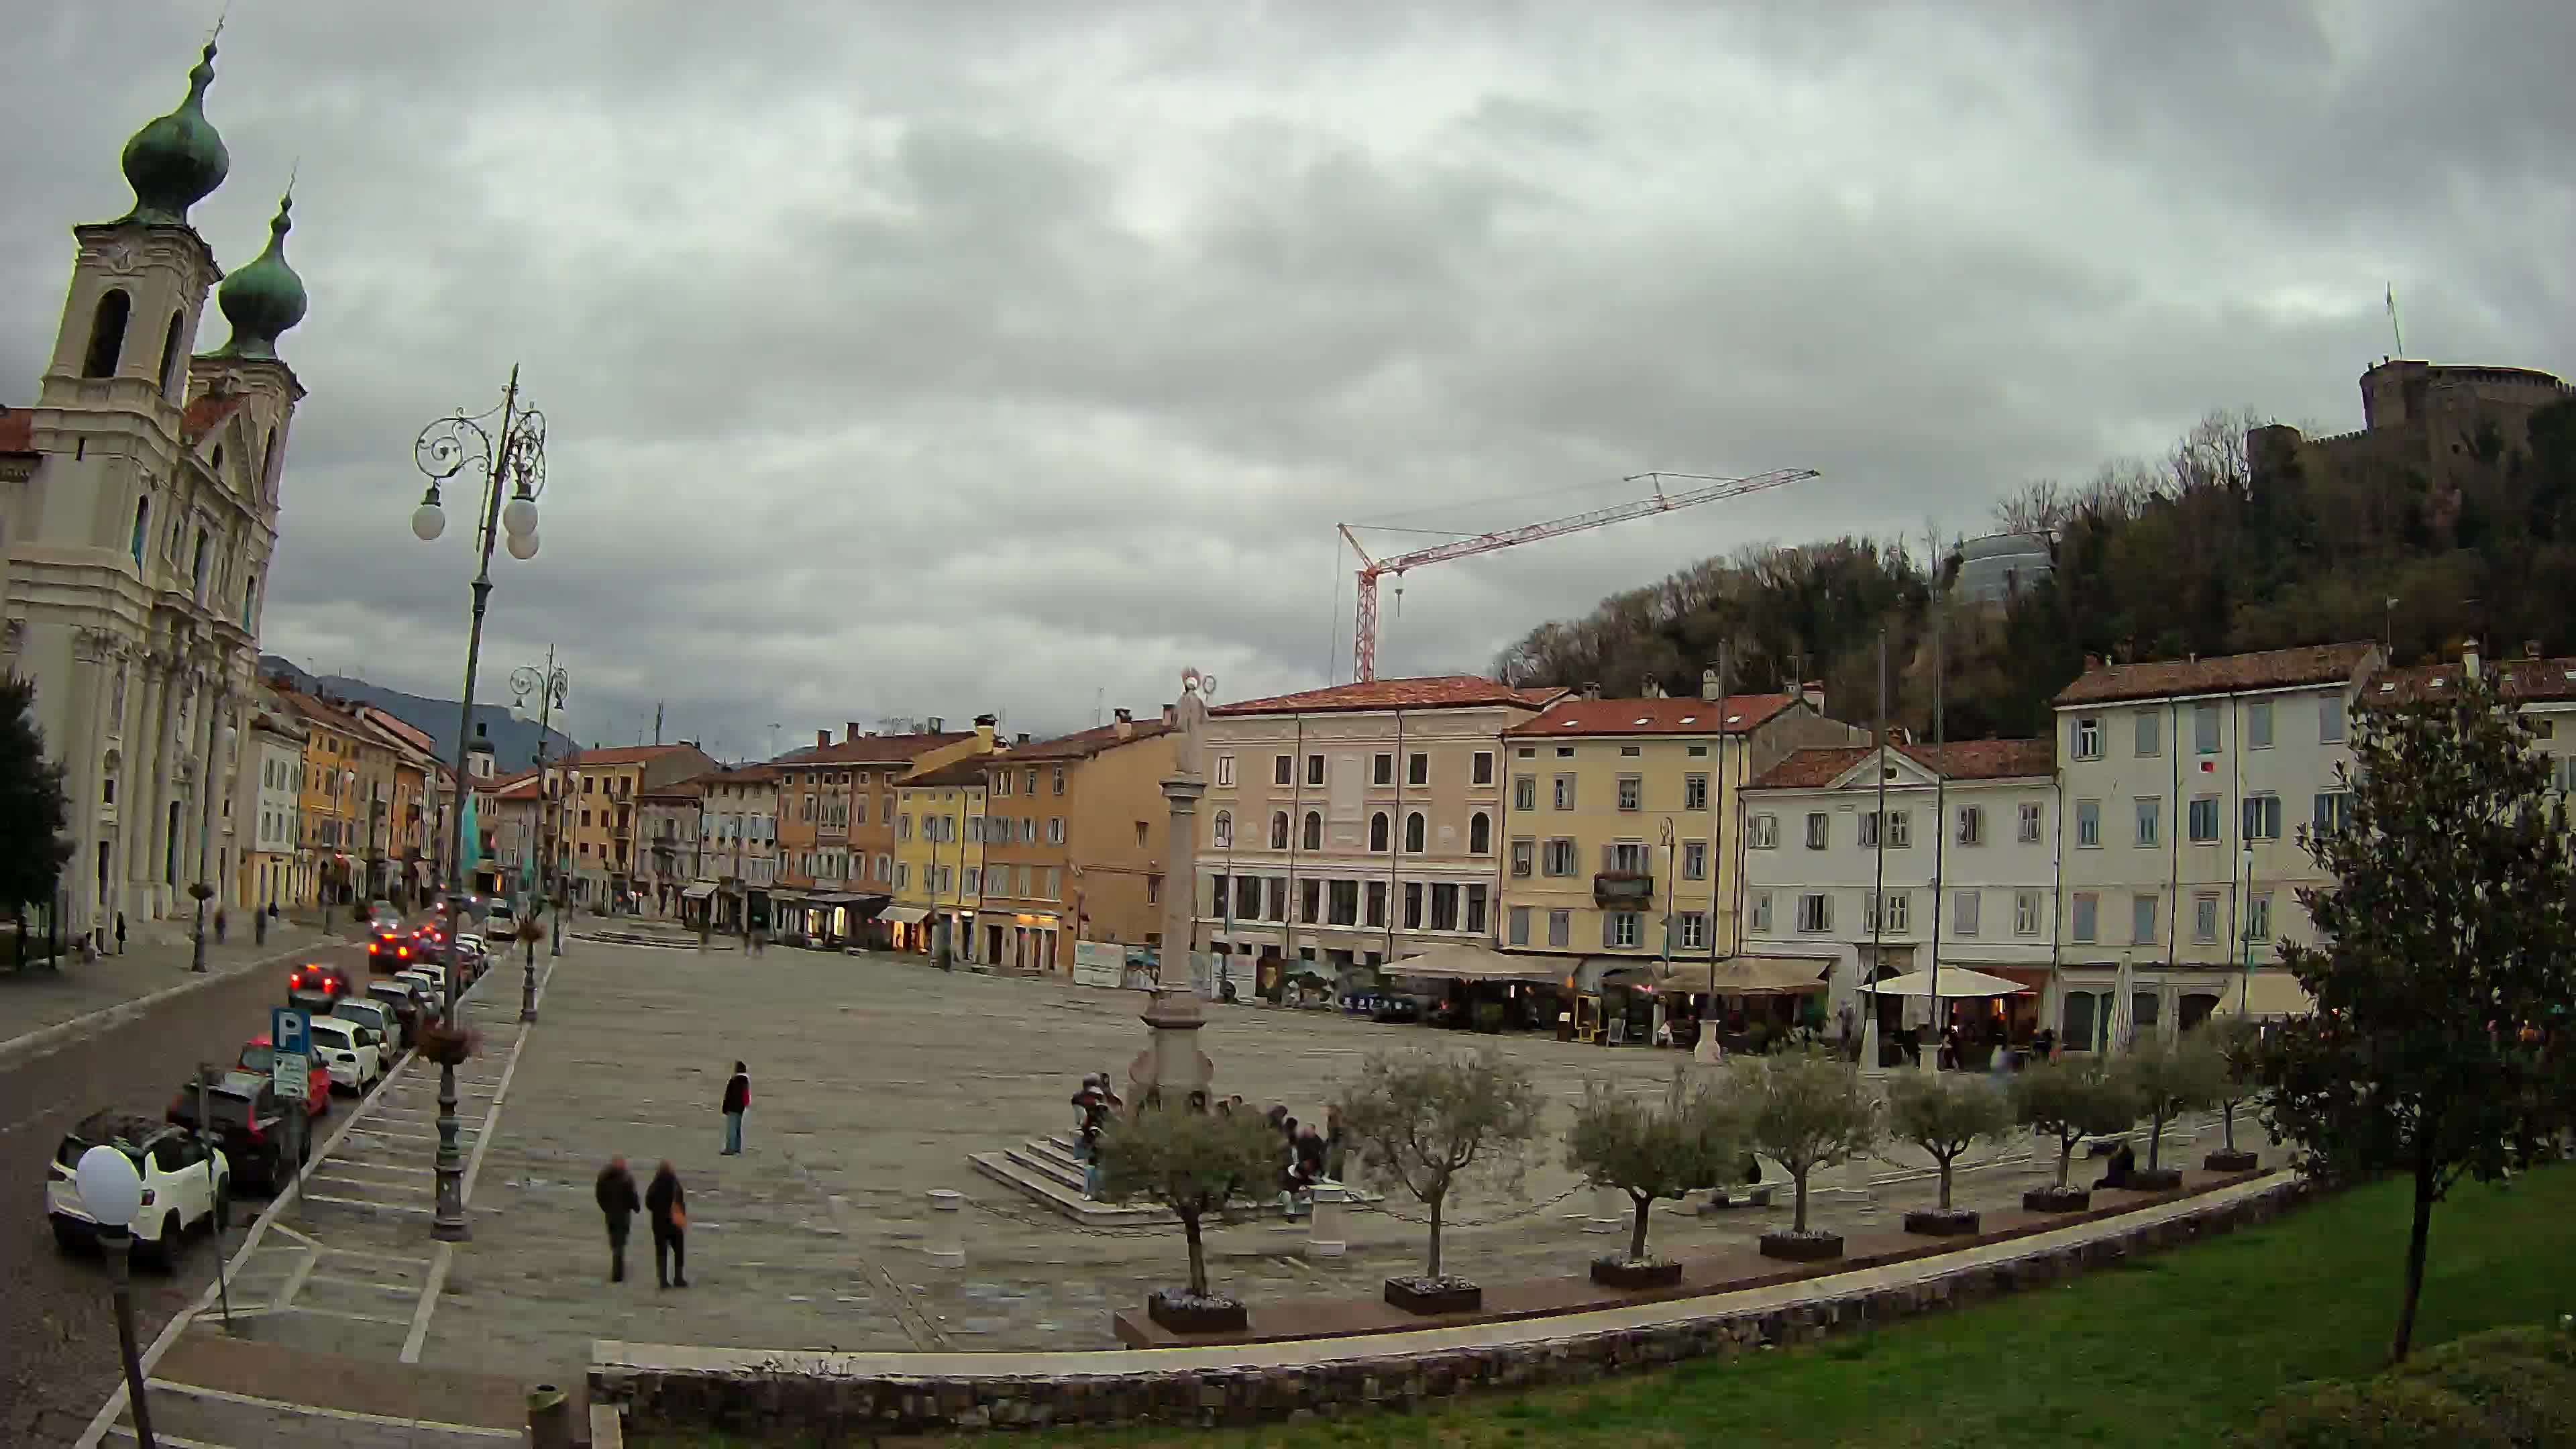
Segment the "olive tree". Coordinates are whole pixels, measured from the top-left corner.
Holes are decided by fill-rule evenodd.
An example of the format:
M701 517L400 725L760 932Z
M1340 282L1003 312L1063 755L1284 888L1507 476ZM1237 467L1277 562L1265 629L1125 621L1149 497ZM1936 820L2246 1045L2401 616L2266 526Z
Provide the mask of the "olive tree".
M2127 1083L2097 1056L2079 1056L2031 1064L2012 1079L2010 1095L2016 1122L2058 1142L2054 1190L2066 1193L2074 1146L2085 1137L2123 1131L2134 1123L2137 1113Z
M1179 1218L1187 1242L1190 1298L1209 1299L1202 1221L1236 1202L1271 1190L1281 1169L1282 1147L1278 1134L1258 1115L1210 1114L1157 1106L1140 1108L1111 1121L1096 1147L1101 1195L1112 1201L1143 1199L1166 1207Z
M1634 1215L1628 1261L1645 1262L1651 1205L1657 1198L1681 1198L1691 1191L1715 1187L1743 1156L1743 1124L1718 1095L1703 1087L1695 1090L1679 1070L1659 1098L1649 1099L1615 1089L1599 1081L1589 1082L1566 1139L1566 1165L1594 1185L1623 1190L1633 1199Z
M1885 1105L1852 1064L1813 1047L1799 1047L1760 1057L1736 1058L1728 1073L1726 1096L1744 1116L1747 1136L1754 1151L1773 1160L1793 1182L1793 1234L1807 1234L1810 1176L1816 1169L1835 1166L1870 1153L1884 1136Z
M1425 1278L1442 1278L1442 1229L1445 1204L1453 1189L1473 1176L1503 1187L1518 1181L1529 1142L1536 1134L1545 1097L1528 1072L1490 1048L1475 1053L1422 1052L1370 1057L1334 1103L1349 1137L1366 1148L1362 1161L1370 1180L1383 1187L1401 1187L1425 1204L1430 1217Z
M1938 1211L1952 1212L1954 1171L1957 1160L1975 1143L2003 1138L2013 1127L2013 1111L2003 1092L1980 1076L1957 1073L1910 1073L1898 1075L1889 1091L1889 1137L1927 1152L1938 1167Z
M2141 1045L2118 1064L2137 1111L2149 1124L2149 1150L2146 1169L2151 1172L2160 1170L2161 1141L2167 1125L2182 1114L2214 1104L2221 1094L2226 1065L2204 1033L2195 1032L2178 1041L2158 1040Z
M2214 1081L2211 1104L2220 1112L2222 1126L2222 1151L2231 1159L2242 1159L2233 1136L2234 1116L2242 1104L2253 1095L2258 1085L2255 1075L2262 1042L2261 1028L2251 1019L2240 1014L2215 1018L2199 1030L2206 1046L2218 1059L2219 1069Z

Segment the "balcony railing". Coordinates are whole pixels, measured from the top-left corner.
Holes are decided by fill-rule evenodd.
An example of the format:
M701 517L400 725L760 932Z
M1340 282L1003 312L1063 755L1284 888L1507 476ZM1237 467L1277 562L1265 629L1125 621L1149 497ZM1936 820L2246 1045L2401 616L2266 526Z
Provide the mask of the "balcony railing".
M1605 908L1632 909L1650 904L1654 896L1655 882L1651 871L1601 871L1594 876L1595 904Z

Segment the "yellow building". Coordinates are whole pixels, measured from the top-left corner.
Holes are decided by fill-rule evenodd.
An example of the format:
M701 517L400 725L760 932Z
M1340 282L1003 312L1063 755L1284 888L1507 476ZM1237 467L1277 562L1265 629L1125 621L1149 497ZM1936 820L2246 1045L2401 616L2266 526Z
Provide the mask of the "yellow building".
M716 762L691 743L586 749L545 765L552 797L557 805L558 872L573 904L601 910L628 909L638 870L640 796L717 768Z
M1503 951L1551 956L1579 993L1595 992L1624 959L1645 967L1660 959L1706 963L1735 954L1741 853L1736 792L1769 765L1798 748L1861 742L1866 731L1825 718L1813 691L1804 697L1776 694L1679 699L1566 698L1502 733L1507 781L1500 833L1505 843L1498 938Z
M943 927L954 956L972 960L973 924L981 900L988 758L977 754L909 775L897 785L893 900L883 917L892 928L897 949L935 951Z
M297 798L298 834L293 899L325 906L344 904L359 897L365 885L365 850L361 774L371 736L353 715L312 695L278 686L275 694L305 728L302 786Z

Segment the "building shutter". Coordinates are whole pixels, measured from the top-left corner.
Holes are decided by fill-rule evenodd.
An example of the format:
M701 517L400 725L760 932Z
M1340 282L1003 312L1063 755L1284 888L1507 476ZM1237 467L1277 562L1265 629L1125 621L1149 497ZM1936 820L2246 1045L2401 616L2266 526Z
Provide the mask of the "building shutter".
M1600 862L1599 869L1604 872L1616 870L1616 858L1614 845L1606 842L1601 847Z

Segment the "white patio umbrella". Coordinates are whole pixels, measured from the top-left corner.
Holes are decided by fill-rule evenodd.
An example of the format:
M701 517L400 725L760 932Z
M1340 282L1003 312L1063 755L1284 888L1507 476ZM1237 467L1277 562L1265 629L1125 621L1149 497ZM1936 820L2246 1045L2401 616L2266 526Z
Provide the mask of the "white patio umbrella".
M2110 1018L2110 1034L2107 1050L2124 1053L2129 1048L2134 1031L2133 1008L2134 969L2131 953L2123 953L2115 976L2114 997Z
M1939 972L1939 997L1944 1000L1987 997L2022 993L2032 989L2020 983L1962 967L1950 966ZM1887 978L1861 986L1864 992L1912 998L1927 998L1933 994L1932 972L1922 971Z

